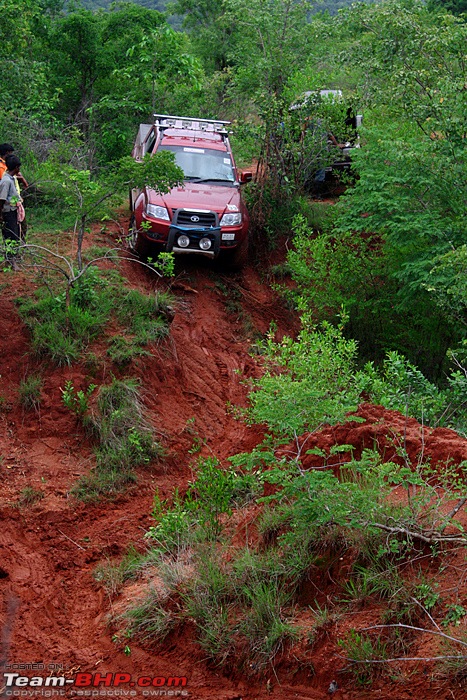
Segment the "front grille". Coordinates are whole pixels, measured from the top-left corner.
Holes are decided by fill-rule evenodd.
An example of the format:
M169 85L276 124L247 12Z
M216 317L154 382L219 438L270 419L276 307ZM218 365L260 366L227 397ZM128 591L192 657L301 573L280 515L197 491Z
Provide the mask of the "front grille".
M214 227L218 225L218 218L215 212L203 212L180 209L174 213L173 224L180 226L183 226L195 228L199 228Z

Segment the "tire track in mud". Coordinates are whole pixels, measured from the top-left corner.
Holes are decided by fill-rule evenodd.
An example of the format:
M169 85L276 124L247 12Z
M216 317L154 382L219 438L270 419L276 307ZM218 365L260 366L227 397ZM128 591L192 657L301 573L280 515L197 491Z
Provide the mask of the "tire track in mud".
M201 271L197 271L195 281L180 303L180 310L176 312L171 331L174 351L168 360L160 351L156 367L148 368L140 375L144 386L152 395L155 413L163 416L163 429L174 435L182 434L188 420L194 419L196 428L215 452L221 447L221 457L226 457L231 446L225 440L226 435L231 435L236 446L250 430L243 424L235 420L227 409L227 404L245 403L247 388L240 383L241 378L258 373L255 363L248 355L249 342L240 335L235 322L230 319L212 281ZM167 411L168 404L175 406L172 413ZM152 389L157 385L159 379L157 397Z

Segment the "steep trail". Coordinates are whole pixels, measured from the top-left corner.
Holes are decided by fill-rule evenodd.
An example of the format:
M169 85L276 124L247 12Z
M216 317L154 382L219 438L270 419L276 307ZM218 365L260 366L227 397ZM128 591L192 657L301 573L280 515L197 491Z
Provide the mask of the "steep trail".
M320 699L328 697L327 690L337 660L330 657L325 642L317 653L315 678L304 673L282 673L280 685L274 677L259 682L226 677L220 670L207 665L202 654L191 638L171 640L166 648L147 649L130 642L131 654L124 654L125 643L113 641L106 621L113 604L93 575L97 565L123 555L131 544L143 550L143 537L151 523L151 507L156 488L166 497L177 485L183 490L192 475L190 450L195 442L205 455L212 454L223 460L236 452L250 449L262 439L262 429L248 426L236 418L231 406L246 406L248 387L243 380L260 375L260 366L249 352L255 333L265 333L273 319L280 334L297 332L297 322L252 267L237 276L213 271L208 265L187 263L180 267L173 288L177 302L169 340L134 365L133 372L141 379L142 397L168 454L159 464L138 471L138 485L116 500L85 506L69 496L70 487L93 466L92 448L82 430L62 404L60 389L68 379L81 388L91 381L86 367L58 368L40 364L44 379L43 402L39 414L22 411L18 401L19 382L40 365L31 357L27 332L18 316L13 299L32 288L23 274L8 277L0 298L0 319L3 331L0 341L1 404L0 409L0 619L3 631L0 658L16 664L43 664L43 668L23 671L27 675L73 675L76 671L159 676L188 676L190 699L213 700ZM461 699L461 695L427 681L421 688L405 687L396 698L392 689L376 688L339 690L336 699L374 698L404 700L412 697ZM134 264L122 263L122 271L132 286L147 292L159 287L153 274ZM42 490L44 498L28 505L19 503L26 487ZM111 368L104 368L103 377L111 380ZM140 690L131 697L146 697ZM457 448L462 451L467 444L464 440Z
M13 299L30 290L32 285L21 275L9 278L0 301L0 317L4 331L0 340L0 373L2 381L0 420L1 489L0 494L0 565L1 619L3 630L1 658L17 664L44 664L40 674L60 669L93 671L105 666L106 671L159 675L188 675L191 697L235 698L237 683L229 683L221 674L208 671L199 658L193 666L192 647L183 652L151 654L134 646L129 657L112 640L105 623L110 603L92 575L97 563L122 555L131 544L143 547L143 535L151 523L150 513L155 489L168 496L176 485L184 488L191 475L189 450L195 440L204 445L203 452L222 458L255 445L262 435L234 417L227 405L245 405L248 389L240 381L259 372L248 352L249 342L238 314L230 316L225 304L233 287L243 298L241 317L245 318L246 306L256 329L264 333L275 314L276 300L259 282L256 274L249 269L243 276L224 276L221 293L215 284L222 278L204 266L193 266L180 274L173 286L178 300L169 341L154 350L154 355L139 362L134 370L141 380L143 398L155 428L168 452L166 459L149 470L139 470L137 487L113 502L84 505L69 496L69 488L93 466L92 450L75 420L62 404L60 388L70 379L76 388L89 384L85 367L59 368L40 365L44 379L43 402L39 414L22 411L17 400L20 381L40 366L30 355L28 334L17 314ZM122 271L133 285L148 293L158 284L153 274L136 265L124 262ZM43 498L36 503L20 505L22 494L29 487L43 492Z

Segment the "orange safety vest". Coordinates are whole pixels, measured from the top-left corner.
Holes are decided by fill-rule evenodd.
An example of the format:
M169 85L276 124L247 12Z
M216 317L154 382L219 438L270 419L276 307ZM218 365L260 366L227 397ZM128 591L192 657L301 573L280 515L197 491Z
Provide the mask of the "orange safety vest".
M7 169L7 167L4 159L0 158L0 179L2 178Z

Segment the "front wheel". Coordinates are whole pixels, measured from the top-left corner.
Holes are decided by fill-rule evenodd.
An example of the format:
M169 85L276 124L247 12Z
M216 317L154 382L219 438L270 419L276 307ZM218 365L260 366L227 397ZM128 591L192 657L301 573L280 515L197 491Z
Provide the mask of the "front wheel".
M248 262L249 245L248 236L242 241L241 241L235 249L231 252L224 252L225 258L224 258L226 266L231 270L236 271L240 271L246 266Z
M138 232L137 228L134 214L132 214L130 219L129 226L127 241L128 241L128 246L131 252L137 254L137 250Z
M161 247L154 243L150 243L141 233L137 226L134 213L130 218L128 236L128 246L131 252L145 261L148 258L155 259L161 250Z

